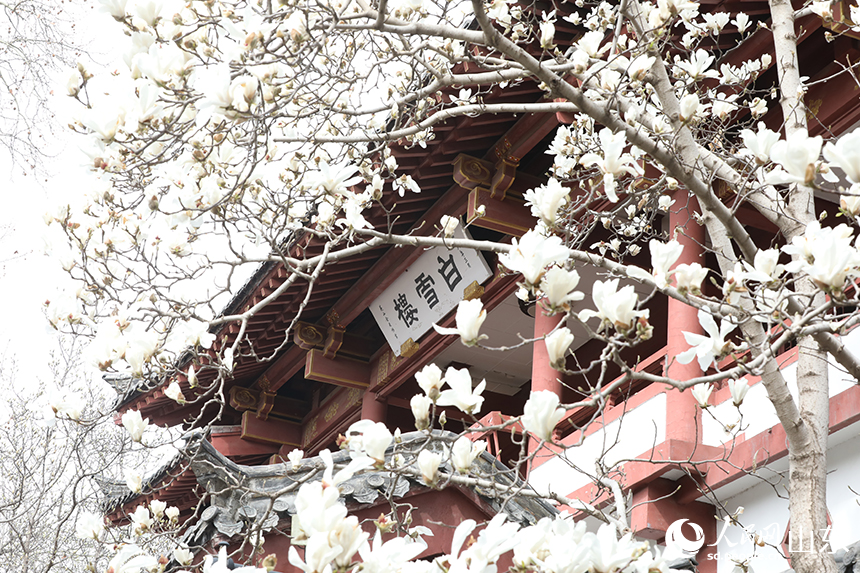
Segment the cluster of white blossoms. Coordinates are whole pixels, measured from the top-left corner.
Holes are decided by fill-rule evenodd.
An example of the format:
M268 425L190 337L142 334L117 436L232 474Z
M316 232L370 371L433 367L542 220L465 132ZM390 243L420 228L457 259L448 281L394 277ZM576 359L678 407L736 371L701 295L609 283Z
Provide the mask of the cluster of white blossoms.
M157 529L171 528L177 524L180 511L177 507L173 506L168 507L165 502L155 499L150 502L148 508L140 504L130 516L134 535L139 536L147 532L151 532Z
M482 380L473 389L473 379L468 369L458 369L450 366L443 375L441 369L434 364L429 364L415 374L416 381L425 393L426 400L419 395L418 399L413 398L412 408L416 418L416 422L427 419L431 405L442 406L453 406L470 415L478 415L485 398L481 395L486 386L486 381ZM447 383L447 388L442 390Z

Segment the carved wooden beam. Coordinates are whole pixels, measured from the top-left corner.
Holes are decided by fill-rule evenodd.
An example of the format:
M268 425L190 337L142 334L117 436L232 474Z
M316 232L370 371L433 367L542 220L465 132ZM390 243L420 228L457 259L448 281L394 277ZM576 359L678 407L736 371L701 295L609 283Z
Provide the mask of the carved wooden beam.
M241 426L235 432L215 434L211 436L210 440L212 444L217 450L228 458L237 456L258 455L273 454L277 452L281 444L273 444L254 442L249 442L241 438Z
M496 200L493 196L492 191L478 186L470 192L467 210L467 223L479 227L493 230L519 237L534 226L536 221L522 200L510 197L503 201Z
M344 357L327 358L322 350L312 349L307 355L304 377L307 379L344 387L364 389L369 386L371 374L371 368L369 363Z
M272 418L265 420L261 420L251 411L243 412L241 427L241 439L250 442L282 446L301 447L302 426L296 423L284 421Z
M298 421L304 418L310 405L304 401L276 396L274 393L262 391L257 389L234 386L229 391L230 406L240 412L253 411L255 415L264 420L270 415L275 415L279 417Z

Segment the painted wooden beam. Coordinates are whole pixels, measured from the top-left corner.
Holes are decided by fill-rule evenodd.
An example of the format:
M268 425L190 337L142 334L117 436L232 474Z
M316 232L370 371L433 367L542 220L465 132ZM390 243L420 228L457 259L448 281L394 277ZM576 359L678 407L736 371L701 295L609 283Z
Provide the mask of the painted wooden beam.
M263 410L268 408L261 420L269 415L273 415L283 418L292 419L297 421L303 419L309 408L309 403L299 400L276 396L272 396L272 392L263 392L255 388L249 388L234 386L229 391L230 406L240 412L251 410L257 415ZM271 397L271 406L268 405L269 397Z
M555 113L545 113L543 114L528 114L519 119L515 125L503 136L499 142L489 153L500 159L511 158L518 162L552 131L560 125Z
M467 207L467 223L482 228L493 230L518 237L522 236L525 232L534 227L536 220L525 206L523 201L513 197L509 197L502 201L494 199L490 190L478 187L470 192Z
M221 453L229 458L235 456L273 454L277 452L281 444L277 444L253 442L241 438L242 433L241 428L234 432L216 435L212 435L210 440L213 446Z
M264 420L258 419L253 411L245 411L242 417L240 438L245 441L262 444L282 446L301 447L302 426L298 424L271 418ZM271 453L269 450L261 453Z
M342 387L335 391L319 406L307 415L302 426L302 433L301 446L308 456L315 455L318 450L334 441L338 434L353 417L358 418L362 402L363 391L357 388L350 388ZM283 446L279 453L285 457L293 447Z
M304 377L307 379L344 387L364 389L370 384L371 368L369 363L345 357L327 358L322 350L314 349L307 353Z

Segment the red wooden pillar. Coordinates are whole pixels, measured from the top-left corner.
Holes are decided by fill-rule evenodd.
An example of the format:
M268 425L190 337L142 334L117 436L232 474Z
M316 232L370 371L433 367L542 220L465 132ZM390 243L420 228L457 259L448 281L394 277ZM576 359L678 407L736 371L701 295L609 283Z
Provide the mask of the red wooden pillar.
M688 364L680 364L674 359L678 354L690 348L682 332L702 333L698 318L697 309L673 298L669 298L667 324L667 351L668 377L678 380L687 380L703 374L695 359ZM704 253L705 229L695 221L693 214L699 211L698 201L693 197L688 197L687 190L679 190L674 195L675 202L670 209L669 222L670 237L674 236L685 248L676 264L691 264L696 262L705 267ZM701 414L691 391L680 392L672 389L667 394L666 438L695 442L701 442L702 436Z
M361 418L370 420L376 422L386 422L387 403L385 399L379 400L375 392L365 391L362 399L361 414Z
M551 367L545 342L541 339L534 342L533 349L531 391L549 390L561 396L562 386L558 377L559 373ZM536 315L534 329L534 338L539 339L552 331L561 321L564 315L562 313L552 316L546 315L538 302L535 307Z
M531 390L535 392L545 390L551 391L562 397L562 385L557 371L551 367L545 342L540 338L549 333L563 320L564 314L550 316L544 313L539 302L535 306L535 313L534 338L537 339L533 347ZM539 443L537 439L530 437L529 442L529 454L536 451Z

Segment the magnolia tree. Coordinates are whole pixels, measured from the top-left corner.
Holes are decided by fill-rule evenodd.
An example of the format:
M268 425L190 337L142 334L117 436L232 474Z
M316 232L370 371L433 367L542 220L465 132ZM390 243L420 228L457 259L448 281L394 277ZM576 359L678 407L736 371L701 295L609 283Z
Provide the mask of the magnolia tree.
M6 159L12 164L34 168L50 152L44 138L54 121L48 104L53 75L74 62L80 51L74 28L74 19L79 6L71 2L59 4L40 0L23 0L15 2L4 3L0 15L0 44L4 52L0 60L0 83L2 87L2 109L0 119L3 125L0 141Z
M82 571L90 562L103 568L113 554L103 548L96 552L87 540L96 535L106 540L105 521L100 510L101 491L94 479L110 477L120 465L128 465L130 470L137 466L128 455L129 438L98 413L98 404L109 406L107 392L89 383L76 357L77 349L73 346L59 346L50 364L50 379L35 384L26 379L14 360L5 355L0 373L4 394L0 407L0 471L4 477L0 486L0 538L4 548L6 569L20 573L37 573Z
M785 0L771 0L768 13L715 12L689 0L566 3L549 12L527 2L471 0L292 0L256 2L102 0L105 27L123 33L121 59L109 73L75 72L68 86L85 159L79 190L45 219L66 248L60 262L80 284L50 302L47 313L54 326L92 336L88 354L95 365L167 387L167 395L179 401L217 399L239 353L248 353L247 321L294 284L306 284L308 298L326 265L383 245L449 246L495 252L502 267L521 276L522 295L583 325L626 376L691 390L704 408L713 384L728 380L735 404L744 400L746 374L759 375L789 440L791 522L806 531L824 530L828 409L828 360L860 379L860 362L840 338L858 322L856 290L850 288L860 269L854 233L860 211L860 134L829 140L810 136L794 21L800 15L832 20L829 2L814 2L798 12ZM554 159L546 180L524 195L538 225L508 244L453 238L454 220L440 220L436 236L401 236L364 216L388 195L421 193L421 182L399 168L395 146L424 148L442 123L460 116L564 112L572 121L558 128L547 152ZM597 535L562 520L541 523L519 535L535 542L513 546L513 525L496 517L468 549L460 550L474 523L460 525L446 567L482 571L509 550L523 568L548 571L663 571L666 563L630 537L623 495L618 497L607 522ZM366 565L399 566L420 554L421 531L389 542L369 541L336 498L338 476L302 487L299 520L308 538L304 556L291 551L291 561L309 573L351 568L359 554ZM701 331L685 333L689 347L676 361L698 363L705 375L680 380L634 371L618 353L654 335L648 311L625 277L698 311ZM441 404L479 415L483 397L465 371L426 368L416 377L426 393L411 400L418 429L429 429ZM561 405L556 394L534 392L517 422L540 440L552 441L554 427L566 410L585 405L602 407L616 387L601 379L582 402ZM222 306L253 269L265 262L282 262L290 273L284 284L255 306L237 314L221 314ZM676 262L690 244L660 230L656 217L682 206L695 213L715 268ZM348 443L356 458L348 473L387 462L379 455L392 439L387 429L367 424L354 428ZM460 304L454 329L436 329L469 345L487 344L479 329L486 314L479 300ZM736 215L749 208L780 231L770 249L760 248ZM561 325L545 338L552 367L563 370L573 334ZM821 225L813 196L822 190L839 199L845 223ZM175 382L179 373L196 385L201 365L179 358L209 349L207 385L186 396ZM775 358L781 347L799 344L796 399ZM835 563L827 552L792 554L795 571L835 571ZM458 439L447 453L464 481L475 449ZM595 281L590 295L576 291L581 265L595 265L612 277ZM425 480L435 484L442 455L427 450L416 461ZM541 87L547 100L518 101L506 91L530 83ZM741 50L754 39L763 51L729 64L726 36ZM241 327L232 347L213 347L214 332L234 322ZM323 243L322 255L304 257L293 247L301 237ZM147 423L131 412L122 421L138 440ZM762 88L755 80L773 67L779 82ZM721 371L713 368L732 353L748 357ZM650 269L629 262L640 250L650 254ZM768 127L756 120L767 115L785 118ZM611 236L592 246L594 228ZM132 569L157 565L131 559Z

